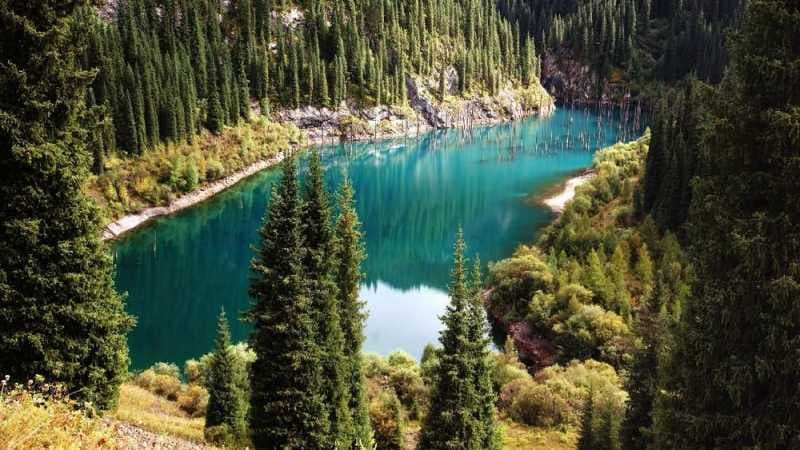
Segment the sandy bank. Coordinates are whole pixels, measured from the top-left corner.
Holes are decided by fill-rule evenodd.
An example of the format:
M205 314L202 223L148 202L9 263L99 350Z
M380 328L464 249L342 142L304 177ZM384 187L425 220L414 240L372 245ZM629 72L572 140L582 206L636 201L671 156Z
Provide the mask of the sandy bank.
M562 191L556 195L543 200L543 203L556 213L562 213L566 205L575 195L577 187L589 181L595 174L591 171L584 171L583 173L567 180Z
M283 158L284 153L280 153L276 156L257 162L240 171L206 185L201 188L183 195L175 200L168 206L153 207L145 209L138 213L125 216L107 225L102 232L102 240L115 239L124 233L134 229L157 217L173 214L179 211L204 201L244 179L262 170L279 163Z

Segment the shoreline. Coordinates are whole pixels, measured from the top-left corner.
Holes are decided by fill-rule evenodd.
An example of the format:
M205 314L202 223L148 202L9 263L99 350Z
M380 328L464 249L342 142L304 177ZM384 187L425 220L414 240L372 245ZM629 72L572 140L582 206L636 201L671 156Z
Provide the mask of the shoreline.
M261 171L279 164L283 159L285 151L275 156L252 164L241 170L179 197L166 206L158 206L146 208L139 212L123 216L104 226L101 232L101 240L106 241L112 241L131 231L139 228L157 218L172 215L210 199L217 194L237 184L241 181ZM404 137L417 138L423 134L438 130L435 128L428 128L423 131L411 130L394 134L373 136L367 135L343 140L339 137L325 137L311 136L308 130L303 130L306 134L307 139L305 144L298 146L293 150L312 148L342 142L395 139ZM545 111L531 111L523 117L500 117L492 121L483 121L471 124L479 127L496 125L535 116L545 117L553 112L555 108L554 103ZM454 126L453 129L468 128L465 126Z
M115 240L124 234L140 227L159 217L168 216L203 202L245 179L263 170L271 167L281 162L285 156L285 152L281 152L273 157L256 162L245 168L228 176L210 183L200 188L182 195L166 206L149 207L135 214L126 215L104 226L100 236L103 241Z
M576 175L572 176L558 186L561 188L553 194L545 194L546 196L541 199L541 203L551 209L554 213L559 214L563 213L567 203L573 199L576 193L577 188L592 179L595 175L594 170L590 168L579 171Z

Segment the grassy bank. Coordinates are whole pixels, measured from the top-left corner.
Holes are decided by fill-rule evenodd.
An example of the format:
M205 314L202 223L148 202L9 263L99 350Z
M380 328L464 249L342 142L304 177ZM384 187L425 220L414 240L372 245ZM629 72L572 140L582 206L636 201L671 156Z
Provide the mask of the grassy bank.
M101 209L104 223L108 223L124 215L134 213L149 207L168 205L179 196L203 187L207 183L222 179L260 161L274 156L280 152L305 143L305 135L293 125L278 124L261 118L226 129L218 135L206 131L193 137L192 143L162 145L141 155L109 158L103 163L103 172L91 178L87 186L88 192Z

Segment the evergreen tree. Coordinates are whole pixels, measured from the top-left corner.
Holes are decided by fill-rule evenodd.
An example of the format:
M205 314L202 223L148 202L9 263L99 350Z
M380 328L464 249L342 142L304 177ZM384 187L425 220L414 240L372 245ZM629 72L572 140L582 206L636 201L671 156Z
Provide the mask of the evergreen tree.
M235 360L236 356L231 347L231 340L228 322L223 308L220 313L217 326L217 336L215 342L215 349L208 370L206 384L209 394L205 425L206 430L216 427L223 427L226 438L222 444L233 444L240 441L244 436L245 424L245 407L242 393L236 382L235 374L237 362Z
M796 124L800 121L800 74L796 69L800 55L800 3L786 0L750 0L740 33L733 40L732 70L712 108L714 119L709 130L700 179L694 185L687 236L697 279L691 301L687 303L660 392L661 408L656 415L657 445L663 448L797 448L800 444L800 417L796 411L800 400L800 386L797 382L797 356L800 349L800 274L797 263L800 259L800 205L797 201L800 175L797 164L799 144Z
M208 109L207 126L209 130L215 133L219 133L223 128L224 119L221 104L218 96L216 92L212 92L209 102Z
M344 336L344 365L346 372L346 387L349 391L349 406L353 424L354 446L368 447L372 441L372 432L370 426L369 412L361 361L361 350L364 339L363 328L366 317L363 310L364 304L359 298L359 289L363 276L361 265L365 257L359 219L354 205L352 184L345 178L338 194L338 203L339 215L335 230L335 251L333 260L336 266L334 275L337 288L342 329Z
M476 394L470 338L470 306L471 302L464 256L465 246L462 233L459 228L454 253L454 259L449 289L450 303L442 319L445 327L440 336L441 349L431 400L431 406L422 429L418 449L477 448L481 443L481 437L478 431L479 427L475 417Z
M316 315L314 319L319 328L318 345L323 351L323 389L330 422L332 439L340 447L350 447L353 441L352 416L349 408L350 394L347 383L347 362L344 352L344 334L341 323L339 301L334 280L333 249L333 232L331 224L329 201L324 182L324 173L319 152L314 152L310 159L305 194L305 206L304 221L306 255L305 269L310 288L310 296L312 308Z
M496 420L496 412L495 408L496 396L493 388L491 358L488 350L490 343L487 331L487 321L483 301L483 288L480 259L476 257L474 263L470 285L469 324L468 338L471 345L471 359L474 365L472 369L472 376L475 392L473 410L476 423L476 436L475 441L479 448L486 450L499 450L502 446L502 436Z
M0 269L0 367L16 381L23 382L38 374L50 382L62 382L75 399L90 401L99 409L110 409L116 404L119 385L127 372L128 360L126 336L134 321L125 313L123 298L114 291L112 260L105 245L100 241L98 212L83 192L91 157L85 146L89 137L80 124L86 120L85 98L92 73L78 68L75 63L86 42L88 22L79 20L77 14L84 4L44 1L33 4L1 2L0 17L5 32L0 37L0 79L0 96L3 102L0 132Z
M250 338L250 345L257 357L251 368L250 432L253 443L257 448L297 448L322 449L330 447L328 415L324 401L321 351L317 343L317 331L304 272L304 244L302 224L302 204L299 194L295 158L288 154L282 165L283 176L279 186L273 189L268 211L260 233L261 245L251 265L253 275L250 291L254 304L247 315L255 327Z

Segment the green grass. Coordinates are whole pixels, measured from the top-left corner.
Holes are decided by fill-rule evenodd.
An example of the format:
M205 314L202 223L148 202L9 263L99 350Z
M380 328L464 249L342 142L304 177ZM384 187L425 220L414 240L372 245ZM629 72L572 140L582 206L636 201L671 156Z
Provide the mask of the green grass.
M502 423L504 430L504 449L511 450L523 449L528 450L572 450L576 448L578 434L574 431L561 431L557 429L533 427L514 422L508 419L502 419Z

